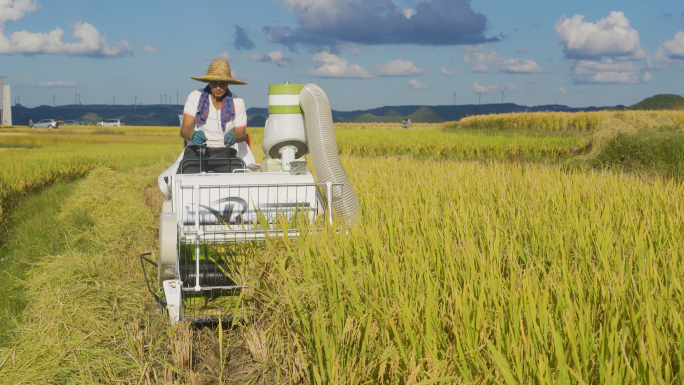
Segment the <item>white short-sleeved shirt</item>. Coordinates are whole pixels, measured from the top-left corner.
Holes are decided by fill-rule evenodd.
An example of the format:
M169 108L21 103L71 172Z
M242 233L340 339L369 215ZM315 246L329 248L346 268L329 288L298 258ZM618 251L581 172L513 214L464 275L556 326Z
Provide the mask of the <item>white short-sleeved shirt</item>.
M209 103L209 110L205 124L201 125L196 121L194 128L195 131L200 130L204 131L207 138L207 146L214 148L224 147L224 135L229 132L235 132L236 128L243 128L247 126L247 115L244 100L233 93L233 101L235 108L235 115L226 123L225 132L221 127L221 111L216 109L213 105L213 103ZM195 118L197 113L199 102L203 89L199 89L191 92L186 101L183 114ZM237 156L243 159L246 165L256 163L250 149L246 143L235 143L232 147L238 151Z

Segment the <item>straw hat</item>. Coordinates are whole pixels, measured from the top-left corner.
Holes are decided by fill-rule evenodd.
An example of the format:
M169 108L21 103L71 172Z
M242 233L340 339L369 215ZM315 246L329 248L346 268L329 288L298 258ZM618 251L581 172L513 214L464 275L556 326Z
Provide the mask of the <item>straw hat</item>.
M197 77L190 77L194 80L205 82L214 81L226 81L230 84L241 85L245 85L249 83L238 80L232 77L231 71L229 63L225 60L221 59L215 59L210 65L205 76Z

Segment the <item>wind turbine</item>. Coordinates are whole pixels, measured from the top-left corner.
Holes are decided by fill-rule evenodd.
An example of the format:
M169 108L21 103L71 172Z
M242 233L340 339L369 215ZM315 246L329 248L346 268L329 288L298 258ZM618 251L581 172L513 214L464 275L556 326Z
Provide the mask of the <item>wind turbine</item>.
M502 102L501 102L503 105L504 101L504 96L506 89L507 91L507 87L506 85L502 91L501 90L502 98Z
M481 101L482 91L478 91L480 92L477 92L479 96L479 105L481 105Z
M454 98L454 107L456 104L456 96L458 92L459 91L455 91L453 92Z

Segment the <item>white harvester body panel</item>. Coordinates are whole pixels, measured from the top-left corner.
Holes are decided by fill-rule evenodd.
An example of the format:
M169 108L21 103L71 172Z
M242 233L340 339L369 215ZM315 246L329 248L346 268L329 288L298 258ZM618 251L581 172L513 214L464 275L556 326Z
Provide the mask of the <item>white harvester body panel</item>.
M199 236L202 242L223 242L262 239L269 230L278 231L282 221L291 221L295 219L304 219L308 222L314 221L318 215L324 213L324 207L316 188L316 184L311 173L304 173L296 175L280 172L239 172L228 174L219 174L211 173L174 175L172 199L173 203L173 210L177 217L181 242L193 241Z
M171 322L174 325L182 319L182 281L178 280L163 280L163 286L168 314Z

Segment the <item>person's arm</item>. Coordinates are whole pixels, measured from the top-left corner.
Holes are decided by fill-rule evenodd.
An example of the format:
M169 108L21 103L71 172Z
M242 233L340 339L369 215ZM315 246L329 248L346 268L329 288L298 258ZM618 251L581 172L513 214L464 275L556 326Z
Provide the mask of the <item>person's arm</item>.
M247 136L246 132L247 122L247 116L244 101L241 97L237 99L235 99L236 115L234 119L235 132L236 142L245 142Z
M181 126L180 132L180 136L184 139L187 140L191 140L193 132L193 127L195 124L195 118L184 114L183 118L183 122Z
M246 133L246 126L242 126L244 127L237 127L235 128L235 132L236 142L242 142L246 141L247 134Z

